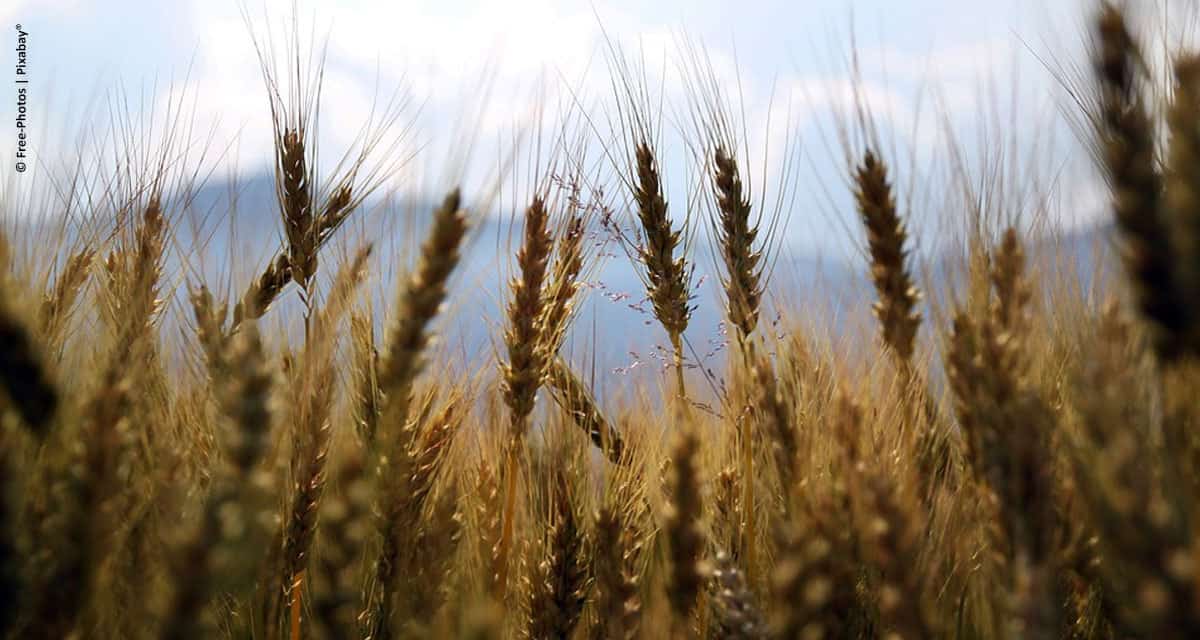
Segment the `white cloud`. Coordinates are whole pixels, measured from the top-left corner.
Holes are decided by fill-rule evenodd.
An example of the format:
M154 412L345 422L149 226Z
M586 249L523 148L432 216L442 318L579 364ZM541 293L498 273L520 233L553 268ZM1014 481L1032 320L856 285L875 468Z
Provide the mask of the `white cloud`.
M31 20L35 18L42 23L50 22L46 17L60 18L69 16L81 12L83 0L4 0L0 5L0 25L8 27L26 20L26 28L38 23Z
M1045 74L1025 51L1020 38L994 20L984 25L962 19L984 9L956 9L958 17L932 16L910 24L887 23L876 46L858 50L864 76L857 88L847 69L788 68L813 62L786 59L778 43L811 35L812 29L796 31L798 13L789 7L749 3L746 21L728 21L728 4L670 2L655 7L615 0L598 7L587 1L516 0L500 3L466 0L387 2L364 0L302 0L300 33L330 38L324 86L322 152L325 162L336 160L365 124L377 96L384 101L397 87L407 87L423 108L416 141L431 141L419 166L431 171L442 167L436 159L456 118L479 107L480 116L469 120L486 149L477 149L476 159L494 161L509 139L536 123L543 106L551 119L576 91L588 106L612 102L603 34L616 38L627 55L643 55L652 91L665 90L664 141L678 146L677 125L690 132L687 97L679 63L688 61L686 42L705 42L713 74L737 113L745 113L751 168L770 177L778 174L781 152L795 129L832 135L835 115L849 116L857 93L878 120L890 123L887 133L911 148L933 149L939 141L944 116L972 136L979 119L983 82L991 77L1002 92L1017 60L1028 60L1021 89L1032 106L1019 111L1043 117L1045 94L1026 79L1045 80ZM280 45L293 0L192 0L182 6L189 20L168 51L145 53L146 59L176 60L195 50L195 61L187 83L158 101L195 100L198 132L212 127L218 149L236 139L237 166L244 172L270 167L272 147L268 100L251 37L239 9L245 5L260 36L271 27ZM821 164L819 171L842 171L837 141L830 147L806 135L804 165ZM33 0L0 0L0 17L33 10ZM674 160L686 154L676 147L668 175L678 190L688 177ZM944 23L975 25L949 34L938 32ZM122 11L148 0L114 0ZM596 110L594 119L603 130L606 114ZM740 79L734 53L736 47L742 54ZM928 35L928 51L920 51L924 35ZM826 18L836 15L831 1ZM761 167L767 147L773 152ZM820 25L819 18L801 24Z
M10 2L0 6L0 23L7 25L11 23L16 22L16 18L22 14L25 7L31 3L27 0L11 0Z

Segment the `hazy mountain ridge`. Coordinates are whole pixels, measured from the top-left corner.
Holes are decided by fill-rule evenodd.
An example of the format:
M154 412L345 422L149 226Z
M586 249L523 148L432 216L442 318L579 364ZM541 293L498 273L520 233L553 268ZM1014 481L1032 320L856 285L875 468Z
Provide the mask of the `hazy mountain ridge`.
M283 242L272 175L260 175L234 182L212 181L197 190L185 211L171 211L176 240L168 253L166 270L178 284L175 301L184 311L179 319L187 331L187 283L198 281L227 283L238 294L281 248ZM585 277L585 287L565 353L589 353L588 367L641 380L666 364L666 337L653 315L640 277L623 250L598 226L592 233L593 248L602 254L597 268ZM452 306L440 330L442 348L472 358L485 358L497 347L503 318L502 307L519 231L519 221L510 215L475 216L473 236L454 279L448 300ZM394 302L398 275L410 265L425 234L434 200L422 204L375 199L354 214L321 255L323 278L330 278L342 255L367 240L375 243L375 262L386 266L369 288L379 327L383 326ZM827 328L837 333L848 319L867 313L875 296L866 264L830 256L797 255L784 251L777 259L761 327L774 331L775 306L796 309L820 303ZM719 369L723 360L724 341L719 277L712 273L714 258L705 233L697 233L694 242L693 313L686 335L690 361L703 367ZM1049 257L1074 266L1084 287L1088 285L1112 228L1108 224L1029 241L1028 250L1033 259L1049 266ZM944 300L954 284L959 259L945 251L926 259L917 273L921 287L934 290L925 298ZM277 318L296 319L300 298L290 286L263 322L271 330L296 330L279 324Z

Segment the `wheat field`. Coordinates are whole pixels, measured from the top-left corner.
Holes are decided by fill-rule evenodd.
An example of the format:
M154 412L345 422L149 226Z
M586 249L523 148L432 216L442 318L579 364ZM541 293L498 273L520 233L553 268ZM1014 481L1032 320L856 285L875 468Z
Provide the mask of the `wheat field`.
M397 256L350 226L395 167L360 159L332 177L319 175L313 131L320 71L301 58L261 60L272 110L277 247L259 272L222 283L176 273L191 257L180 211L198 185L186 154L130 137L129 162L77 203L87 225L32 229L0 215L0 635L11 638L736 638L823 639L1191 638L1200 636L1200 537L1192 528L1200 500L1200 278L1200 54L1148 51L1126 8L1103 3L1087 19L1092 59L1074 62L1084 73L1077 113L1107 187L1118 273L1081 286L1033 255L1047 245L1028 227L978 219L947 301L930 304L897 178L898 159L874 136L869 114L845 120L846 175L874 300L868 340L839 340L815 329L802 305L769 305L788 294L772 276L785 212L762 205L763 181L748 170L741 122L696 55L689 86L695 198L668 202L661 142L663 124L637 65L611 50L617 140L603 145L612 173L599 185L565 125L555 151L513 161L531 167L529 185L499 178L495 193L470 193L451 181L429 206L412 256ZM572 339L591 275L603 258L630 261L644 289L648 331L662 331L662 366L648 391L596 369ZM474 231L497 199L514 202L516 227L490 353L463 355L443 342ZM720 364L709 370L694 363L697 264L714 261L726 334ZM1146 60L1171 59L1171 86L1154 81ZM54 210L63 203L48 197L0 205ZM382 311L369 293L392 271ZM700 235L711 238L712 256L698 255Z

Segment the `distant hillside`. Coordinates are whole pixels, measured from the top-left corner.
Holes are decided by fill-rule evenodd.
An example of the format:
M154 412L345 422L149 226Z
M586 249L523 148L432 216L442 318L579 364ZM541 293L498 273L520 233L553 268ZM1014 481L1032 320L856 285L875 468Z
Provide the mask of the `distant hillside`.
M595 359L595 369L621 372L639 379L664 364L661 351L666 340L645 299L644 286L626 255L615 242L605 244L599 269L587 275L587 284L568 349L573 347ZM481 218L450 295L453 323L444 329L443 346L467 355L491 355L502 319L501 308L519 227L514 228L510 215ZM207 223L201 237L207 277L220 282L231 256L248 270L262 268L280 242L273 183L269 175L245 180L232 190L228 184L211 184L200 190L192 204L194 214L206 213ZM411 256L425 233L433 203L422 205L372 203L343 230L335 242L352 244L360 235L376 243L377 257L389 253ZM716 367L721 362L722 321L719 305L719 279L712 274L713 260L703 234L696 235L695 309L687 336L696 357L711 356L705 364ZM871 291L863 270L854 270L837 261L790 255L781 257L775 268L780 280L807 296L824 296L823 291L831 289L846 293L843 302L866 302ZM377 311L382 319L394 297L396 273L386 273L376 288ZM591 237L595 247L605 242L608 235L596 228ZM233 217L221 213L230 209L230 193L237 193ZM286 297L283 305L296 304L295 294ZM181 236L180 247L191 241Z
M258 176L231 184L213 181L198 191L188 210L174 219L177 238L166 270L180 286L176 302L186 309L186 282L196 280L199 271L206 282L231 283L243 288L253 273L258 273L281 246L281 227L277 218L273 177ZM614 378L640 383L654 380L666 360L666 337L653 317L639 277L620 247L609 243L599 269L587 276L587 286L567 349L587 357L575 358L583 367L622 374ZM516 237L510 216L481 218L451 291L449 323L441 327L442 348L468 358L490 358L500 336L501 310ZM824 325L837 332L847 317L863 317L874 297L866 265L835 259L785 253L774 263L771 302L802 311L813 308L826 313ZM376 245L376 263L402 269L423 239L433 205L372 202L354 216L323 255L326 278L338 260L338 253L368 238ZM692 357L706 367L719 370L724 355L719 281L712 272L712 253L703 235L698 233L693 316L687 334ZM1043 266L1057 269L1069 264L1079 275L1080 286L1089 287L1094 274L1109 270L1106 248L1111 229L1097 226L1032 243L1028 251ZM954 283L956 258L939 254L927 260L921 274L934 278L928 301L943 299ZM380 325L384 324L395 296L397 272L381 273L371 293ZM298 319L299 298L291 288L264 321L264 330L296 330L299 324L284 325L281 318ZM592 240L600 244L606 236L597 229ZM771 310L764 314L763 327L771 326ZM601 376L612 385L614 376Z

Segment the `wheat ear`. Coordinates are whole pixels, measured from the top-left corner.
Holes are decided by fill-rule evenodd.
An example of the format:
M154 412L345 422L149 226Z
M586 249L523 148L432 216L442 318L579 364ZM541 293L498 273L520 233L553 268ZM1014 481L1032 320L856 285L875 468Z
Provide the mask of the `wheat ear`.
M590 636L594 640L610 639L627 640L637 637L640 626L641 606L636 561L640 548L624 515L615 507L605 507L596 515L594 548L592 556L592 572L595 579L597 596L596 600L597 622Z
M762 294L761 253L754 247L759 228L752 220L752 208L741 178L736 160L724 146L718 145L713 151L713 185L717 208L718 239L725 273L725 289L728 318L736 330L737 344L744 369L749 371L754 365L754 350L750 337L757 325ZM743 415L740 431L740 442L743 484L742 502L745 532L744 539L745 566L752 577L756 561L756 514L754 488L754 447L752 430L753 422Z
M670 563L668 578L668 597L673 616L673 637L690 637L691 614L696 606L698 597L707 577L707 570L702 564L702 555L706 542L701 524L702 502L700 494L698 460L700 441L694 433L687 431L679 434L671 454L670 487L671 502L667 506L664 516Z
M530 616L527 621L526 634L527 638L569 638L579 621L586 600L589 577L588 566L583 557L583 536L572 500L569 472L560 467L553 473L551 492L552 517L543 546L545 551L541 560L532 566L528 587Z
M223 359L229 363L228 375L218 396L222 412L233 428L225 430L227 435L225 446L227 461L205 506L200 526L182 549L175 582L176 588L164 626L164 638L178 639L207 637L213 630L203 618L204 609L213 598L224 593L244 593L252 584L253 572L236 565L234 558L240 546L259 542L247 531L256 527L256 518L245 510L250 474L266 448L271 416L269 405L272 377L266 365L261 342L254 326L250 324L235 337ZM225 526L230 520L241 523L240 527Z
M290 420L298 440L294 446L292 465L294 492L284 523L282 581L282 592L289 615L289 629L293 637L299 637L304 589L312 544L317 530L320 502L326 483L331 434L330 415L332 410L334 381L336 374L334 363L338 332L336 325L351 304L354 294L366 276L366 265L373 248L368 244L359 249L347 264L339 270L323 307L312 319L298 371L292 383L293 395Z
M517 477L520 450L534 405L537 392L543 381L545 352L542 348L541 326L539 322L547 303L543 288L552 241L548 226L549 212L543 199L537 195L526 210L522 245L517 256L520 274L510 282L511 296L507 311L508 325L504 338L509 360L501 365L503 399L510 412L510 425L504 474L505 492L503 531L496 551L498 570L497 581L502 589L506 585L516 509Z
M883 341L893 352L903 368L911 366L916 334L921 320L916 308L921 298L908 269L907 233L897 211L885 163L872 151L867 151L855 172L855 199L866 230L871 261L871 275L879 298L872 309L880 324Z
M548 383L554 390L554 396L559 405L588 436L596 447L602 451L613 464L623 464L624 440L604 416L589 390L574 372L568 363L559 356L550 360L548 371Z
M460 192L456 189L449 193L433 214L433 225L428 238L422 247L419 262L400 295L395 319L388 331L387 351L378 375L379 388L386 397L381 420L384 429L400 428L408 416L413 382L425 366L424 353L431 339L429 326L444 304L449 279L460 258L460 248L467 229L466 215L462 209Z
M577 293L580 287L578 277L583 267L584 259L583 243L585 234L584 219L580 216L574 216L568 222L564 233L557 244L555 260L550 279L546 286L544 307L538 320L542 354L541 360L544 367L556 356L565 337Z
M647 290L656 317L667 333L672 345L676 377L677 391L681 398L686 397L686 388L683 375L683 348L682 337L687 328L692 313L689 306L688 273L684 256L675 257L681 246L681 232L673 228L668 213L668 205L663 193L656 156L650 144L643 140L635 145L636 181L634 187L634 199L645 242L638 248L638 255L646 268Z
M759 228L752 221L752 208L741 178L736 160L725 148L718 146L713 153L713 182L717 206L719 241L722 259L726 274L725 290L730 321L737 329L740 342L744 344L757 326L762 290L761 254L754 246Z
M1174 64L1175 92L1167 116L1170 138L1165 179L1165 192L1164 203L1167 223L1175 233L1177 255L1176 274L1181 291L1181 302L1192 304L1189 320L1193 322L1186 336L1188 351L1193 354L1200 353L1200 329L1195 323L1197 312L1194 302L1200 294L1200 132L1195 125L1200 115L1200 55L1192 53L1180 57Z
M748 587L744 573L739 569L731 556L724 552L719 552L715 558L711 588L711 605L714 615L717 636L731 640L760 640L768 637L767 626L756 600L755 594Z
M39 310L39 324L42 335L49 345L55 348L61 344L62 333L73 306L89 277L97 252L91 248L84 248L72 254L59 274L52 289L45 296Z
M1123 260L1135 288L1141 310L1151 326L1157 353L1165 360L1173 360L1183 352L1185 334L1193 314L1189 302L1181 297L1175 270L1171 235L1163 214L1162 198L1164 183L1156 157L1154 124L1140 91L1139 68L1141 53L1127 26L1124 12L1106 2L1097 21L1098 44L1095 65L1100 95L1100 114L1098 132L1103 161L1112 194L1112 208L1123 242Z
M0 387L26 426L36 435L45 437L58 405L58 392L43 364L40 349L34 336L27 326L11 307L2 283L0 283Z
M284 131L277 142L277 155L280 205L288 246L288 258L292 276L301 288L307 289L317 267L317 235L313 209L311 176L306 155L306 135L303 129L292 128Z

